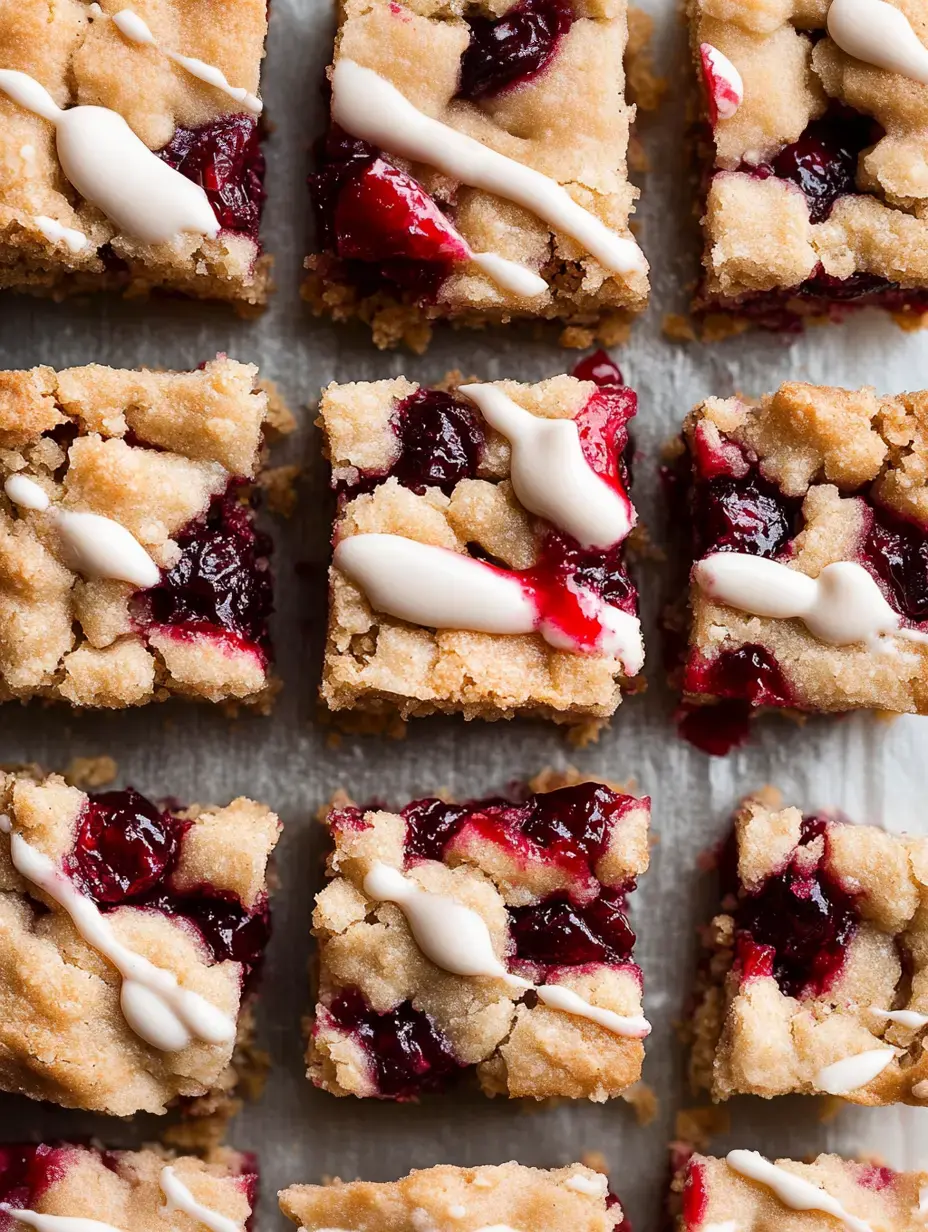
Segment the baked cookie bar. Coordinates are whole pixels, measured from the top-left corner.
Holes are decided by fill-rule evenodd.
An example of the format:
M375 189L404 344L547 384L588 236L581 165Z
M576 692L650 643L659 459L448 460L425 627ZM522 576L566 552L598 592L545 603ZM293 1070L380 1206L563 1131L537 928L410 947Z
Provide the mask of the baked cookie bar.
M737 1229L741 1232L821 1232L830 1227L843 1227L856 1232L922 1232L928 1205L928 1172L897 1172L886 1166L822 1154L809 1163L783 1159L772 1162L753 1150L732 1150L725 1159L694 1154L682 1164L673 1181L671 1207L678 1232L708 1232L712 1229Z
M54 775L43 779L23 773L0 774L0 1089L61 1104L125 1117L139 1111L163 1113L170 1103L207 1096L213 1104L235 1086L234 1048L250 1035L250 984L268 938L267 862L279 836L280 822L266 807L241 797L225 807L156 805L132 789L86 794Z
M741 1093L770 1097L790 1093L834 1095L858 1104L928 1103L928 848L928 839L892 834L828 814L802 815L797 808L781 808L778 794L769 790L743 802L735 818L734 834L720 860L722 909L708 930L695 1029L692 1075L697 1086L709 1088L717 1101Z
M244 1232L253 1212L258 1181L252 1158L224 1149L221 1162L205 1162L193 1157L174 1157L150 1150L118 1151L71 1144L41 1145L0 1145L0 1218L11 1231L26 1225L47 1232L62 1228L92 1232L164 1232L166 1214L180 1212L184 1223L225 1232Z
M446 1087L467 1068L474 1067L485 1094L542 1099L551 1096L604 1100L619 1095L639 1079L649 1025L641 1015L642 975L632 956L635 938L626 917L627 897L647 867L650 803L595 782L558 783L544 775L516 800L497 798L458 805L433 797L412 802L401 813L336 804L326 818L334 845L327 864L328 882L317 897L313 923L320 950L319 997L308 1050L309 1078L333 1094L407 1101Z
M625 0L520 0L516 3L454 0L451 4L348 0L342 5L333 66L328 70L332 96L330 131L320 145L311 186L317 221L317 251L307 259L306 297L317 314L369 323L376 345L426 348L435 319L476 326L520 319L551 319L597 331L608 345L617 323L644 307L648 291L647 264L628 226L637 192L627 180L626 153L634 107L626 104L623 59L628 36Z
M294 1185L280 1194L281 1210L300 1228L313 1232L335 1227L351 1232L388 1232L425 1225L442 1228L452 1224L463 1232L482 1232L487 1228L529 1228L536 1232L619 1232L623 1225L623 1212L616 1198L607 1192L607 1178L579 1164L555 1170L541 1170L510 1162L502 1165L461 1168L447 1165L414 1171L398 1181L382 1183L336 1181L326 1185Z
M40 697L67 701L77 707L127 707L178 695L213 701L268 702L270 679L268 618L273 607L268 538L254 529L250 489L260 464L268 397L255 386L257 368L220 357L194 372L127 371L93 365L56 372L46 367L0 374L0 700Z
M259 227L263 198L264 159L260 147L258 81L267 23L267 0L237 0L232 6L209 0L117 0L83 0L24 0L2 6L0 29L0 286L60 297L68 293L116 288L134 296L155 289L254 306L266 301L270 259L260 254Z
M854 391L790 383L760 400L708 398L686 418L681 468L689 488L686 516L692 529L694 564L690 575L688 648L682 684L689 705L734 700L751 715L764 706L830 712L864 708L925 714L928 706L928 392L881 396L868 388Z
M704 274L696 308L776 330L796 330L807 316L839 319L851 309L870 305L887 309L913 325L928 311L928 181L923 173L928 149L928 12L923 1L885 4L884 0L801 0L773 5L757 0L688 0L692 50L703 88L704 217Z
M508 381L427 389L403 378L328 387L323 394L320 419L338 498L322 696L329 707L411 717L440 711L490 719L526 714L566 723L598 722L612 714L644 664L636 592L624 566L624 544L636 520L623 459L628 421L636 412L636 396L624 386L560 376L531 386Z

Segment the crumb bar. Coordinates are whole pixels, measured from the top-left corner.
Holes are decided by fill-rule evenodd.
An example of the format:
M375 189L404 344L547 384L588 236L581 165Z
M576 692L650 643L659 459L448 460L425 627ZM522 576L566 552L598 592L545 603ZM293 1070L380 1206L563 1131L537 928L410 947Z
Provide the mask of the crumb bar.
M59 1104L126 1117L138 1111L164 1113L169 1104L206 1097L211 1108L234 1088L236 1078L234 1049L248 1041L251 1027L250 994L268 935L267 863L279 836L280 822L266 807L241 797L224 808L159 806L131 788L87 794L54 775L44 778L23 773L0 773L0 1089Z
M695 1031L692 1073L696 1085L710 1089L716 1101L741 1093L770 1097L789 1093L826 1094L864 1105L928 1103L928 859L928 840L854 824L827 813L804 816L796 807L782 808L779 795L769 790L743 802L735 818L734 834L720 860L722 911L708 929Z
M319 997L308 1050L309 1078L332 1094L402 1100L443 1089L472 1066L486 1094L541 1099L554 1096L602 1101L621 1094L639 1079L649 1025L642 1016L642 975L632 957L635 938L626 917L627 898L648 865L649 803L602 784L545 775L514 799L497 798L457 805L433 797L412 802L401 813L337 803L326 818L333 842L326 885L315 900L314 929L320 948Z
M256 387L257 368L220 357L194 372L127 371L93 365L56 372L46 367L0 374L0 700L40 698L63 700L77 707L128 707L176 695L207 700L266 704L271 690L268 618L273 607L268 538L253 527L251 482L259 471L267 407L267 395Z
M789 382L760 400L708 398L686 420L680 468L689 501L681 515L692 528L694 565L690 575L688 648L683 679L684 697L689 705L727 701L753 714L763 707L835 712L861 708L928 713L928 471L928 392L881 396L868 388L852 391Z
M0 1146L0 1202L10 1229L25 1224L40 1230L65 1227L92 1232L116 1232L126 1228L136 1232L163 1232L166 1213L180 1211L207 1228L246 1228L254 1211L258 1179L253 1158L228 1149L216 1153L220 1158L206 1162L190 1156L177 1157L151 1149L125 1151L70 1144L10 1145Z
M779 331L797 331L806 317L840 319L855 307L874 306L890 311L910 327L920 325L928 311L928 193L924 173L928 103L924 14L919 5L895 4L893 13L879 0L814 0L771 7L757 0L738 0L723 6L712 0L687 0L694 66L701 83L704 121L698 141L703 163L704 275L695 306L701 313L726 314L738 328L748 323Z
M623 690L634 689L643 659L636 590L624 566L624 543L635 522L622 455L637 399L627 387L561 376L533 385L499 382L427 389L403 378L327 387L323 395L320 420L338 499L322 697L332 711L353 710L407 718L439 711L489 719L531 715L570 724L602 722L617 709Z
M305 295L315 312L340 320L359 318L370 326L377 346L426 348L435 319L474 326L497 325L519 318L552 319L593 332L607 345L617 340L629 314L643 309L648 294L647 265L628 227L637 191L627 180L626 154L634 108L626 103L623 58L628 38L626 0L582 6L567 0L521 0L516 4L457 0L446 6L387 0L343 4L330 78L333 121L319 148L311 186L317 221L317 251L307 259Z
M747 1232L815 1232L826 1227L841 1226L861 1232L891 1229L895 1232L921 1232L928 1203L928 1172L898 1172L884 1165L823 1154L807 1163L786 1159L770 1161L754 1150L731 1150L725 1159L694 1154L680 1164L673 1181L670 1206L677 1232L709 1232L713 1229L737 1229Z
M260 253L259 226L264 196L258 82L267 24L267 0L239 0L235 3L134 0L130 9L118 0L90 4L69 0L50 6L40 0L21 0L0 14L0 286L61 298L68 293L115 289L135 296L155 289L256 307L268 293L270 259Z
M314 1232L336 1227L353 1232L389 1232L422 1226L446 1227L451 1220L463 1232L482 1232L487 1228L530 1228L538 1232L612 1232L623 1226L623 1212L617 1200L607 1192L607 1177L578 1164L556 1170L541 1170L511 1162L500 1165L463 1168L447 1165L414 1171L400 1180L384 1183L335 1181L325 1185L294 1185L280 1194L280 1208L299 1228Z

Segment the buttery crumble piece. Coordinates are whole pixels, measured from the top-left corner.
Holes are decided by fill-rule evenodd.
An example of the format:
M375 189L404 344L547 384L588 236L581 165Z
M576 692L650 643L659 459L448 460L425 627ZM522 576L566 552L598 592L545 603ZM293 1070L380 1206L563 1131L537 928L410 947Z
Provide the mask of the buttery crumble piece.
M717 1102L739 1093L770 1097L791 1093L839 1096L858 1105L928 1104L928 916L928 839L893 834L826 814L804 815L769 794L745 799L736 816L734 833L720 862L721 911L708 929L700 972L691 1071L695 1086L708 1088Z
M448 4L349 0L342 8L332 68L332 125L319 147L311 186L317 222L317 251L307 258L304 294L316 314L342 321L358 318L370 326L375 344L425 350L436 319L472 326L501 325L515 319L558 320L568 327L591 329L644 308L648 291L647 265L628 225L638 192L628 181L626 156L635 108L625 102L624 54L628 40L626 0L602 0L582 6L569 0L517 0L516 4L455 0ZM658 86L641 54L646 22L636 23L635 81L648 104L654 101Z
M676 1232L708 1232L712 1229L737 1229L741 1232L817 1232L837 1225L869 1232L923 1232L928 1187L928 1172L897 1172L886 1166L825 1154L805 1163L782 1158L773 1162L750 1150L733 1150L724 1159L690 1152L681 1143L675 1152L675 1169L668 1207Z
M745 734L747 718L766 706L801 712L842 712L857 708L928 714L928 392L881 396L871 388L849 391L790 382L759 400L709 398L693 410L684 424L685 450L673 464L687 505L678 514L692 532L688 643L682 684L689 728L700 727L705 748L717 740L706 704L717 704L719 725L730 724L732 742ZM715 751L727 751L721 733Z
M625 691L635 691L643 657L635 587L624 566L624 544L637 516L627 494L627 421L636 413L636 398L607 356L604 363L586 361L592 380L560 375L536 385L469 383L429 389L402 378L328 387L323 393L320 420L338 502L330 583L329 623L321 695L328 708L410 718L438 711L488 719L530 715L579 726L611 716Z
M489 1228L519 1228L542 1232L618 1232L625 1218L618 1200L607 1191L607 1178L580 1164L553 1170L536 1169L511 1162L502 1165L462 1168L446 1165L415 1171L398 1181L379 1183L335 1180L325 1185L294 1185L280 1194L280 1209L300 1228L315 1232L338 1227L349 1232L363 1228L367 1232L393 1232L425 1226L446 1227L450 1220L459 1232L475 1232Z
M237 701L260 705L273 689L268 621L272 608L269 539L254 526L252 485L260 471L267 395L255 387L256 368L220 356L193 372L128 371L93 365L56 372L50 368L0 372L0 700L55 699L79 707L122 708L178 695L213 702Z
M246 1227L250 1222L256 1200L258 1178L253 1157L229 1150L222 1152L222 1162L168 1154L152 1149L128 1151L59 1143L53 1145L13 1144L0 1146L0 1200L9 1211L11 1228L25 1222L37 1228L63 1226L92 1228L96 1232L131 1228L133 1232L164 1232L166 1210L183 1210L205 1227Z
M436 797L413 801L401 813L359 808L343 800L326 818L333 841L326 884L315 900L314 931L320 946L319 995L307 1053L311 1081L336 1095L408 1100L445 1088L472 1066L486 1094L543 1099L557 1096L602 1101L628 1092L640 1078L647 1024L641 1013L641 972L631 957L635 938L626 918L627 897L648 865L649 804L600 782L549 779L550 791L537 781L510 802L500 797L457 805Z
M138 1111L162 1113L176 1101L225 1100L236 1084L235 1050L245 1048L251 1028L250 998L268 934L267 863L279 836L280 822L266 807L241 797L225 807L160 808L132 789L84 793L54 774L46 778L0 772L0 1018L0 1089L64 1105L126 1117Z
M0 286L54 297L99 290L120 290L135 296L157 290L231 302L247 310L264 304L269 288L271 258L262 255L259 234L264 176L258 83L267 25L267 0L239 0L235 3L133 0L129 9L119 0L89 4L76 0L21 0L0 14Z
M797 331L808 318L839 320L853 309L876 305L908 324L922 324L928 307L928 184L923 171L928 148L928 79L912 67L928 60L928 13L923 0L893 3L894 13L880 0L792 0L772 5L761 0L687 0L694 68L701 85L703 120L698 146L704 165L704 276L694 305L700 313L779 331Z

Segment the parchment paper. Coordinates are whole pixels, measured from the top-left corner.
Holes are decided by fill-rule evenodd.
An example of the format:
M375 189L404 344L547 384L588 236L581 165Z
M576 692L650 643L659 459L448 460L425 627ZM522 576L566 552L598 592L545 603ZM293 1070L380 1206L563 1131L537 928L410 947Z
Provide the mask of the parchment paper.
M300 265L311 231L304 183L310 142L324 124L320 77L330 55L334 16L325 0L274 0L263 88L271 123L265 242L276 257L277 295L258 321L240 321L224 309L178 302L126 303L114 299L59 305L8 295L0 298L0 363L4 367L89 363L190 368L220 350L260 365L298 412L300 427L274 458L306 464L306 478L297 515L276 527L277 648L285 688L271 718L226 719L206 706L170 706L73 718L66 709L3 707L0 711L0 762L27 760L62 769L74 756L114 755L120 779L150 794L221 803L244 793L271 803L286 823L278 860L281 881L258 1018L259 1039L273 1058L266 1093L231 1126L233 1144L259 1152L263 1172L260 1232L284 1227L274 1196L283 1185L331 1176L392 1179L413 1167L519 1161L540 1166L561 1165L592 1149L605 1153L616 1189L641 1232L657 1228L675 1111L691 1104L675 1027L687 997L698 925L711 909L695 859L726 831L731 807L745 791L772 782L801 808L836 805L856 819L912 831L924 829L928 721L908 717L889 723L865 716L795 726L776 720L760 726L749 747L725 759L711 759L676 739L670 720L674 700L663 684L655 626L661 570L653 565L640 573L649 656L649 693L627 701L597 745L574 751L556 728L522 722L490 725L438 719L412 723L404 743L348 737L335 746L315 720L330 506L311 404L325 383L397 375L429 382L455 366L485 379L537 380L571 366L574 357L526 331L439 333L426 357L377 353L363 330L338 329L313 319L298 299ZM656 845L651 868L633 901L651 1034L644 1076L659 1096L659 1117L642 1129L626 1104L562 1104L531 1109L464 1090L414 1107L337 1099L313 1089L304 1078L300 1019L308 1007L309 923L324 842L313 815L337 787L397 804L442 787L472 798L550 766L570 765L636 783L653 797ZM688 88L685 37L673 0L647 0L657 20L657 63L671 83L665 106L638 126L653 168L643 180L641 239L652 264L653 304L616 357L640 397L634 498L644 520L659 528L658 450L694 402L711 393L762 392L790 377L894 391L928 386L928 340L867 312L846 326L813 330L792 346L760 334L710 347L672 344L661 335L662 316L683 306L696 266L690 191L683 171L684 101ZM733 1101L731 1135L714 1140L714 1150L739 1145L794 1157L826 1149L875 1152L898 1167L928 1166L928 1111L847 1109L823 1125L818 1100ZM95 1135L115 1147L155 1138L158 1120L93 1118L4 1095L0 1100L0 1137Z

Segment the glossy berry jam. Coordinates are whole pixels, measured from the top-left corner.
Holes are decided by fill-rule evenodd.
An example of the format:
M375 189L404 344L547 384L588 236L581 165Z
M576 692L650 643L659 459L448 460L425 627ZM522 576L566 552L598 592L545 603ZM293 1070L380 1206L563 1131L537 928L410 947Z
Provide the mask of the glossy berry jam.
M462 58L458 96L473 100L490 98L527 83L548 66L560 41L570 28L574 15L570 0L519 0L502 17L495 19L480 17L470 19L470 42Z
M626 918L626 897L624 892L604 890L590 903L579 905L562 895L552 896L535 905L508 908L511 935L515 945L516 956L520 959L544 966L581 965L591 963L622 963L630 960L636 937Z
M769 557L777 556L792 538L801 502L784 497L777 487L763 479L755 470L740 478L722 475L695 486L693 492L693 525L696 553L700 557L712 552L727 551Z
M847 108L835 107L826 116L811 122L796 142L784 148L772 162L772 173L797 185L806 197L811 222L818 223L826 220L839 197L856 192L856 173L860 154L882 137L883 131L876 122Z
M684 692L692 694L707 694L722 698L744 700L751 706L789 706L793 704L791 690L773 655L762 645L749 643L734 649L725 649L712 659L703 659L697 652L692 655L686 665L683 684Z
M824 994L831 987L843 968L848 946L858 927L860 919L857 898L844 888L828 869L828 823L819 817L803 818L801 841L783 871L768 878L757 893L743 895L736 911L736 927L749 936L753 945L772 948L772 972L784 994L796 997ZM824 853L810 864L805 848L817 840L824 840Z
M460 480L475 477L485 443L479 417L471 405L449 393L422 388L399 402L391 420L391 426L400 446L400 455L389 471L403 485L419 492L430 486L437 486L448 495Z
M162 912L170 917L186 919L198 929L214 962L233 961L241 964L246 978L259 966L270 937L270 913L266 902L257 905L254 910L248 911L235 900L216 896L206 886L201 894L195 892L182 895L167 893L157 893L142 900L138 905Z
M422 1094L442 1090L461 1072L461 1066L452 1053L446 1041L426 1014L415 1009L409 1001L386 1013L380 1014L369 1008L358 988L345 988L326 1010L334 1024L351 1034L364 1048L374 1069L378 1094L382 1097L403 1101L415 1099Z
M674 715L678 735L699 750L713 756L724 756L746 742L750 733L751 715L751 706L749 702L728 699L711 705L682 703Z
M612 829L626 811L631 798L621 795L606 785L593 782L585 782L530 797L525 806L521 830L531 840L552 853L568 853L573 857L579 856L589 863L597 860L606 849Z
M119 904L148 893L162 880L175 861L178 841L184 827L182 823L158 809L133 788L90 795L79 822L70 871L79 881L83 890L101 904Z
M608 386L612 385L623 386L625 382L621 371L619 367L604 350L600 349L579 361L572 370L572 375L579 380L589 380L601 386Z
M61 1179L67 1167L67 1148L44 1145L26 1145L12 1144L0 1146L0 1202L6 1203L15 1209L30 1209L50 1185Z
M170 570L164 572L159 585L140 594L150 624L175 627L181 632L222 630L249 646L267 653L270 646L268 621L273 609L272 582L268 561L271 546L269 538L255 529L250 506L240 502L235 484L224 495L214 497L205 516L192 522L174 538L182 554Z
M427 798L410 803L402 812L406 825L405 849L407 858L441 860L446 846L457 834L474 811L471 807L449 803L439 798Z
M265 193L264 188L265 163L256 120L251 116L240 114L220 117L210 123L193 129L177 128L170 142L159 153L159 157L203 188L223 229L246 235L257 243Z
M874 509L870 528L862 548L862 559L870 564L889 589L892 604L902 615L915 622L928 620L928 532L925 528L902 520L884 509Z
M689 1232L698 1228L702 1223L708 1207L708 1194L706 1190L704 1166L696 1162L690 1162L686 1170L683 1193L682 1213L684 1228Z

